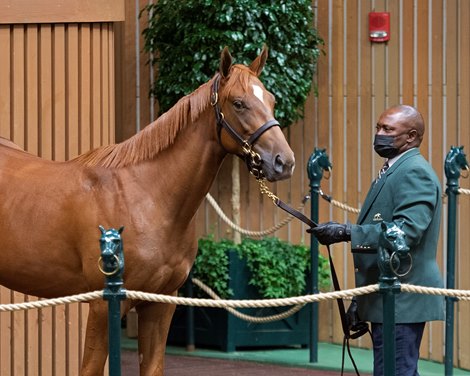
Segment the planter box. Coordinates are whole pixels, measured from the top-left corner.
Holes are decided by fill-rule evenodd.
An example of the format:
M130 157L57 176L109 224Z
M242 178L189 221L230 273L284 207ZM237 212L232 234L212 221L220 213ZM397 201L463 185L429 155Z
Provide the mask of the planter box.
M215 347L227 352L235 351L239 347L278 347L296 345L307 346L309 342L309 307L305 306L297 313L285 319L266 323L253 323L237 318L224 309L194 307L194 344L198 346ZM229 255L230 265L229 270L230 280L229 284L234 293L232 299L261 299L254 287L248 284L251 274L244 260L240 259L235 251L230 251ZM178 306L173 318L168 338L168 344L185 345L187 336L187 315L188 307ZM237 309L242 313L257 317L264 317L282 313L292 307L275 307L269 308Z

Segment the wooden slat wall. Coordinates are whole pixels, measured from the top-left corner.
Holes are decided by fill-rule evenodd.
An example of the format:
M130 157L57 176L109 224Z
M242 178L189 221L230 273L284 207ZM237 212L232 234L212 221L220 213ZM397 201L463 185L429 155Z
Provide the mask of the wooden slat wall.
M55 24L44 23L40 24L0 24L0 136L11 139L26 150L43 158L61 161L69 159L96 146L112 143L115 137L114 72L114 31L112 23L87 23ZM2 375L78 375L83 350L85 326L88 310L87 304L71 304L64 306L13 313L0 313L0 367ZM37 299L0 287L0 303L24 302Z
M314 81L318 94L309 96L305 111L305 118L285 131L296 155L297 166L293 179L272 185L273 191L286 201L297 207L308 188L306 164L315 146L326 148L333 163L333 172L330 180L324 180L321 188L336 199L355 207L360 207L381 163L371 147L376 119L384 109L394 104L403 103L414 105L423 113L427 126L426 137L421 150L433 165L445 190L444 159L451 145L464 145L467 152L470 148L470 134L468 122L470 115L470 47L469 32L470 2L465 0L312 0L316 26L325 43ZM147 96L149 83L152 76L146 54L140 53L140 81L136 80L135 20L137 9L146 5L149 0L126 1L126 22L121 26L118 46L119 54L118 74L123 88L118 88L117 100L120 104L116 120L118 139L125 139L135 132L136 118L140 119L140 129L155 117L156 109ZM273 208L271 202L260 196L255 180L247 174L244 164L240 164L241 198L241 226L253 230L267 228L283 219L285 214ZM457 278L457 288L470 289L470 274L465 272L470 260L465 248L470 242L470 232L465 229L470 220L470 198L462 195L459 200L459 230ZM470 340L461 329L470 319L469 303L457 303L455 350L455 366L470 369ZM320 340L340 343L343 338L335 303L327 302L320 305L321 321ZM391 13L391 40L387 43L371 44L368 38L368 13L372 11L387 11ZM438 361L443 361L444 345L444 325L437 323L428 324L421 351L422 357ZM232 231L219 219L210 205L205 201L198 214L198 234L214 233L218 237L232 236ZM231 211L230 196L232 159L228 158L210 192L230 217ZM352 260L348 246L336 245L333 249L343 287L354 287ZM310 243L304 227L299 222L292 222L274 234L278 237L296 243ZM321 220L356 221L356 216L335 208L321 199L320 206ZM445 273L447 211L444 205L438 260L441 270ZM370 347L370 341L365 337L355 342L359 346ZM469 188L469 180L461 179L462 188ZM145 27L145 20L140 19L139 32Z

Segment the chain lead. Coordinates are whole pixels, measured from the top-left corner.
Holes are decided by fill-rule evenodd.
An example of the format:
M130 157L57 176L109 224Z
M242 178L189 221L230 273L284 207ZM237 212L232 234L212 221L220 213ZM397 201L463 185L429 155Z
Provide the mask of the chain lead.
M266 184L266 180L264 179L257 179L258 182L260 187L260 191L262 194L266 194L272 200L275 205L276 203L279 199L274 193L270 191Z

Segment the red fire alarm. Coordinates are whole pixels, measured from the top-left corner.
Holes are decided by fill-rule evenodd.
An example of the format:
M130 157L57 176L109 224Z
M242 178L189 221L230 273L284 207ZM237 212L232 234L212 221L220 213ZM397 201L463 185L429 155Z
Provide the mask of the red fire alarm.
M390 38L390 12L369 12L369 37L370 41L375 42L387 42Z

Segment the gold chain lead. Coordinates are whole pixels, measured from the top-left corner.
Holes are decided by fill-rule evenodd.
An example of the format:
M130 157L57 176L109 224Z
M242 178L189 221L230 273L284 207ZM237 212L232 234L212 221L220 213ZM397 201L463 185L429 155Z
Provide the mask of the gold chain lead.
M264 179L257 179L258 182L260 187L260 191L262 194L266 194L276 205L277 200L279 200L279 199L274 193L270 191L266 184L266 180Z

